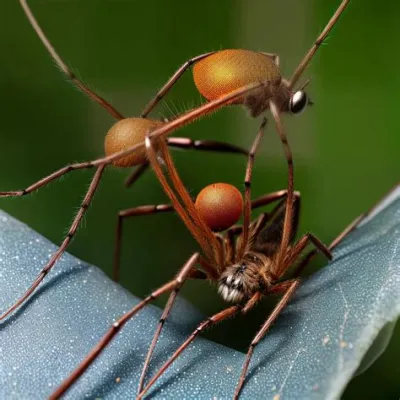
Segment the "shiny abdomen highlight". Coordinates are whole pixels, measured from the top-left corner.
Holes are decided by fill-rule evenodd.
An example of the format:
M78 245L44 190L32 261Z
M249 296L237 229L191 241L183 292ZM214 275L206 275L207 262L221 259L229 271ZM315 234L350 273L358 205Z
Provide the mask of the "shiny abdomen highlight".
M265 81L273 82L277 86L281 80L281 75L279 69L271 58L263 54L253 51L237 49L230 49L217 52L196 63L193 68L193 76L195 84L200 93L208 100L213 100L225 95L244 86L255 83Z

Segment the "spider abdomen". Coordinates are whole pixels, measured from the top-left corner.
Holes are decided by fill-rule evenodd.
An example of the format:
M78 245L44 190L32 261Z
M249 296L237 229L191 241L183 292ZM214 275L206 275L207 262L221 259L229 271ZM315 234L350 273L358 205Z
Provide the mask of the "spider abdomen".
M125 118L115 123L108 132L105 138L105 154L108 156L135 145L144 141L147 134L154 129L161 126L164 122L142 118ZM142 164L147 161L146 150L142 149L114 161L114 165L120 167L129 167Z
M193 76L195 84L200 93L208 100L212 100L216 99L242 87L247 85L265 81L270 82L274 85L279 86L281 79L281 75L278 67L271 58L261 53L247 50L235 49L230 49L217 52L197 62L193 68ZM243 103L244 99L242 102L237 101L236 103Z
M237 222L241 215L243 207L243 199L239 190L235 187L229 184L223 183L214 183L203 188L196 198L195 207L206 223L213 231L221 231L227 229Z

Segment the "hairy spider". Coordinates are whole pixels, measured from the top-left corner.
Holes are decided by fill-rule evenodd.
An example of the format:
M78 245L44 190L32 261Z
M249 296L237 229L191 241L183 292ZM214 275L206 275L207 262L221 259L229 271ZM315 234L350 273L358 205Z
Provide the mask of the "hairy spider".
M293 265L308 244L312 243L330 259L331 251L309 232L294 244L293 241L298 225L300 205L300 196L298 192L289 193L289 189L265 195L251 202L251 188L252 172L256 153L262 137L266 120L264 120L253 143L249 156L245 176L245 192L243 206L243 225L230 227L224 234L213 232L207 223L206 212L215 211L215 218L225 220L226 214L235 209L236 196L232 196L230 188L222 190L218 200L226 207L220 207L217 202L207 200L207 194L202 196L205 200L197 200L195 204L190 197L178 174L166 145L162 142L157 149L164 161L169 180L165 175L151 138L146 138L149 160L172 205L144 206L137 213L176 211L200 246L203 254L196 253L190 257L174 279L160 287L116 321L96 346L73 372L58 388L51 396L57 399L78 379L123 327L125 323L147 304L164 293L171 292L148 352L141 377L139 399L143 396L158 378L179 355L195 338L204 329L238 313L249 311L263 296L274 293L283 293L282 298L257 334L250 347L236 392L235 397L239 396L254 349L275 319L288 302L301 281L298 276L305 265L301 261L291 279L282 279L289 267ZM202 322L142 390L146 371L159 336L181 287L187 278L196 279L206 279L215 283L223 299L234 304ZM251 221L251 209L267 205L274 202L278 202L271 212L262 214L257 218ZM288 163L291 155L286 143L282 126L278 121L277 126L286 150L289 154ZM211 185L207 191L215 189Z
M182 115L169 122L158 121L145 118L124 118L107 102L92 91L71 72L55 51L33 16L25 0L20 0L21 4L38 35L61 70L70 78L72 82L86 94L101 105L112 115L119 120L108 132L105 141L105 148L106 156L92 161L70 164L56 171L21 190L0 192L0 197L20 197L28 195L64 175L76 170L94 168L96 170L85 196L63 242L26 291L14 304L0 314L0 321L4 319L25 302L37 288L59 259L74 237L85 213L89 207L100 182L105 168L111 164L118 167L125 167L135 165L140 165L128 180L128 185L138 179L146 169L148 164L144 142L144 138L148 135L154 138L157 142L175 130L236 100L242 96L266 84L265 82L245 86L214 101L209 102ZM239 147L226 143L214 141L194 141L188 138L166 138L167 144L177 147L247 154L247 151ZM114 278L118 280L119 264L119 259L116 255L114 266Z

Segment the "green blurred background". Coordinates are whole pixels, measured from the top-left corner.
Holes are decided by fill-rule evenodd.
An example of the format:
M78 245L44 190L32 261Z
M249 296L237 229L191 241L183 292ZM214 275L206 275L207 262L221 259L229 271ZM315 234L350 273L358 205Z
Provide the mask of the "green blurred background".
M316 104L299 117L284 117L295 159L296 189L301 191L303 200L300 232L312 231L328 244L353 218L369 208L397 182L399 175L398 99L400 87L400 63L398 19L400 2L353 1L326 44L322 47L305 75L313 77L307 92ZM154 0L140 1L39 0L30 2L38 20L60 54L90 86L105 96L125 115L137 116L145 104L172 73L187 59L204 52L226 48L241 48L280 53L283 75L288 77L334 11L340 0L262 0L174 1ZM0 67L0 190L20 189L67 163L92 159L103 155L103 138L113 121L107 113L70 85L52 61L30 26L16 1L3 0L0 5L0 47L2 53ZM160 215L127 221L123 251L122 284L135 295L142 296L171 277L197 245L175 215ZM129 171L110 168L81 228L69 251L81 259L100 266L107 274L111 274L116 211L138 205L162 203L167 200L151 172L145 175L137 185L127 191L122 184ZM2 199L0 207L57 243L61 241L84 194L93 171L78 171L25 199ZM230 182L241 189L246 160L241 156L182 152L175 152L175 159L186 185L194 195L206 184L218 181ZM400 391L400 337L398 328L388 350L368 372L353 380L343 398L398 398ZM224 140L249 147L260 121L249 119L239 107L224 110L180 131L179 136ZM286 168L275 130L270 127L256 163L253 196L284 188L286 184ZM266 315L269 304L262 306L246 319L219 326L213 333L215 340L242 349ZM162 116L183 112L201 101L188 72L155 115ZM223 305L215 290L206 284L191 282L182 293L205 313L215 312Z

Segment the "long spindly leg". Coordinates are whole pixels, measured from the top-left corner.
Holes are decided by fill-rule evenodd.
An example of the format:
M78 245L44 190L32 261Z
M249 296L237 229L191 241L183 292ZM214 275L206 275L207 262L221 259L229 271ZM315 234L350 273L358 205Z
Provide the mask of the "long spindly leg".
M279 200L280 201L271 212L261 214L254 223L257 226L252 227L252 233L253 237L257 237L259 233L265 226L267 222L277 214L283 205L284 199L287 194L287 190L282 190L263 195L251 202L251 210L266 206ZM233 263L236 252L236 245L235 238L243 232L243 225L234 225L226 231L225 236L226 248L229 252L226 258L232 261ZM294 192L294 196L297 202L300 202L300 192ZM293 226L297 229L297 223Z
M145 140L148 158L157 177L165 192L170 199L174 208L192 235L198 243L209 261L216 265L223 265L217 261L222 257L220 243L201 217L197 211L191 198L181 180L173 162L165 142L160 141L158 144L159 151L165 163L165 167L172 184L169 183L165 174L159 163L159 159L152 142L151 133Z
M82 219L91 202L102 176L105 166L99 166L92 180L88 190L81 204L80 208L73 221L70 227L67 235L60 246L40 272L39 274L27 291L16 301L16 303L6 310L0 317L0 322L23 303L35 290L43 280L44 278L50 271L66 249L74 237Z
M138 399L141 399L143 396L158 379L169 367L176 359L193 341L202 331L228 318L233 316L240 311L246 308L247 304L253 304L255 296L259 300L259 293L255 293L246 303L244 306L240 305L235 305L227 308L217 313L201 322L198 326L185 341L163 365L152 378L139 395L138 394Z
M67 77L76 86L91 99L96 102L106 110L112 116L117 119L123 119L124 117L108 102L92 90L80 80L78 78L65 63L56 51L51 43L41 28L27 3L27 0L20 0L20 3L28 19L36 33L55 62L60 69Z
M286 207L281 240L279 252L278 251L276 262L277 265L282 265L286 254L286 251L290 243L292 236L294 205L294 178L293 159L291 150L283 124L280 111L276 104L272 101L270 101L270 109L273 116L280 139L283 147L288 168L288 177L287 198Z
M148 350L143 366L139 381L138 390L138 394L140 393L143 387L147 371L154 351L160 335L166 321L170 313L178 294L178 290L174 290L170 295L166 304L164 308L163 313L161 317L154 333L153 338ZM206 273L201 272L200 270L196 271L199 275L194 277L199 279L203 278L216 279L215 269L214 269L203 259L199 257L199 262L200 264L206 272Z
M16 197L26 195L46 185L52 181L72 171L91 168L108 165L118 159L144 148L146 145L142 142L108 156L85 162L68 165L62 168L34 183L25 189L17 191L12 191L0 192L0 197ZM264 82L259 84L247 86L216 100L207 103L197 108L192 110L160 128L155 129L149 136L153 139L163 137L169 134L173 131L185 125L226 105L245 94L263 86Z
M195 121L200 118L210 114L252 93L268 85L268 81L263 81L247 85L214 100L208 102L181 115L170 122L166 123L148 133L149 139L154 140L165 138L174 131L181 128L186 125ZM94 160L89 163L93 166L97 166L105 164L109 164L128 155L145 148L145 142L141 142L110 155Z
M312 233L307 233L300 238L292 248L287 255L285 262L281 264L280 268L275 271L276 277L280 278L293 263L301 254L304 249L311 243L315 246L316 250L320 252L325 255L328 260L332 260L332 254L329 247L324 244L316 237Z
M170 147L183 149L188 150L190 149L202 151L210 151L222 153L242 154L248 156L248 151L241 147L233 145L229 143L217 141L207 140L195 140L188 138L171 137L173 138L167 138L167 142ZM146 163L139 166L135 168L131 175L127 178L125 182L125 186L131 186L134 182L138 180L147 169L149 165L147 161Z
M118 213L116 229L115 246L114 256L113 273L113 277L114 281L119 282L120 264L121 244L123 224L124 219L133 217L149 215L161 213L171 212L175 211L172 205L164 204L160 204L158 205L145 205L123 210ZM215 271L210 267L207 268L207 265L203 259L201 264L206 268L207 274L211 276L212 278L216 278Z
M77 163L68 165L62 168L43 178L24 189L16 191L6 191L0 192L0 197L19 197L27 195L33 192L59 178L62 176L67 174L72 171L83 169L88 169L96 166L90 161L89 162ZM107 164L99 164L98 166L105 165Z
M65 381L54 391L50 397L50 399L57 399L65 393L72 385L86 370L101 353L129 320L140 310L149 303L164 293L172 291L179 291L179 290L187 278L190 277L191 272L194 271L194 278L196 275L195 265L199 262L199 254L195 252L184 265L174 279L157 289L126 313L113 324L98 343Z
M313 57L320 46L324 41L333 27L337 22L343 12L348 5L351 0L343 0L338 8L335 13L329 21L326 26L307 53L297 67L290 80L289 89L293 88Z
M244 383L245 379L254 349L264 336L272 324L290 300L299 284L299 280L293 280L280 283L281 284L276 285L274 292L285 292L283 296L261 328L252 341L250 345L243 365L242 370L236 390L234 396L235 400L239 398L239 395Z
M287 191L280 191L265 195L257 199L252 202L252 208L259 207L280 200L271 211L262 214L252 222L250 229L251 233L251 237L248 239L253 242L254 250L272 257L272 256L276 255L279 249L282 235L282 228L287 206L286 201ZM290 241L293 239L297 231L299 219L300 203L300 192L294 192L293 217ZM239 237L239 244L242 239L242 237Z
M360 222L364 219L365 215L363 214L356 218L349 226L345 228L345 230L338 235L328 247L329 251L332 251L349 233L353 231ZM297 277L301 275L304 270L311 261L318 253L318 249L313 249L307 254L306 254L296 267L293 273L292 277Z
M158 326L149 349L141 375L139 383L139 394L143 387L145 376L149 364L156 344L162 328L164 322L163 317ZM265 195L254 201L255 207L259 207L267 205L278 200L284 201L283 199L286 195L286 190L276 192ZM241 233L241 229L237 229L240 227L236 227L228 230L227 235L231 240L234 243L234 236ZM249 310L253 304L252 302L248 307ZM295 195L299 197L299 193L296 192ZM170 313L166 308L165 313ZM273 210L271 214L275 213ZM229 234L232 233L232 235Z
M329 250L331 251L349 234L372 212L374 211L376 207L381 203L379 201L378 204L365 213L362 214L355 219L335 238L329 246ZM300 276L305 268L311 261L316 255L319 251L317 249L313 249L303 258L297 266L293 274L294 277ZM389 193L395 190L398 186L397 184L394 189L392 189ZM389 195L387 194L385 197Z
M348 225L332 242L329 247L330 250L334 249L342 240L356 228L359 224L379 207L385 199L389 197L400 188L400 184L396 184L394 187L389 190L389 192L384 195L382 199L381 199L373 206L366 212L361 214Z
M199 61L209 56L215 52L209 52L195 57L190 59L183 64L172 76L164 85L158 92L154 98L147 104L141 115L144 119L154 108L159 102L168 92L190 66Z
M288 191L286 190L280 190L263 195L258 198L253 200L252 203L252 209L254 209L268 205L278 200L280 200L286 197ZM296 191L294 193L294 197L298 200L300 200L300 192Z
M149 215L161 213L175 211L171 205L159 204L161 205L145 205L120 211L118 212L116 228L115 243L114 255L113 270L113 280L117 282L119 281L120 269L121 242L123 230L123 221L128 218L139 216Z
M130 187L148 170L149 166L150 166L148 162L146 162L138 166L135 166L132 172L125 181L124 184L126 187Z
M171 122L166 124L161 127L156 129L149 134L150 138L155 139L167 136L171 132L184 126L189 123L218 109L241 97L246 94L265 86L265 83L259 83L254 85L249 85L216 100L207 103L182 115ZM145 148L145 143L141 142L113 154L90 161L68 165L58 170L46 177L36 182L24 190L14 191L0 192L0 197L6 197L15 196L13 197L23 196L36 190L46 185L52 181L74 170L92 168L107 165L125 156Z
M264 129L268 120L264 118L261 124L257 134L253 142L250 152L248 156L248 160L246 169L244 182L245 190L243 212L243 228L241 244L239 248L238 257L239 259L244 258L243 257L248 245L249 235L249 229L251 221L251 193L252 173L254 165L256 153L258 149L264 134Z
M175 148L199 150L200 151L210 151L222 153L227 153L242 154L248 157L249 153L247 149L225 142L210 140L195 140L188 138L172 137L167 139L168 146Z
M119 277L121 244L122 228L122 223L125 218L175 211L172 205L145 205L119 212L118 217L116 235L115 255L114 262L114 269L113 274L114 280L118 281ZM146 372L148 368L151 358L165 321L168 316L176 298L178 291L174 291L170 296L166 305L162 316L155 332L145 360L140 379L139 386L139 393L144 382ZM203 259L199 259L199 262L206 272L202 277L208 277L215 280L218 277L215 270Z

